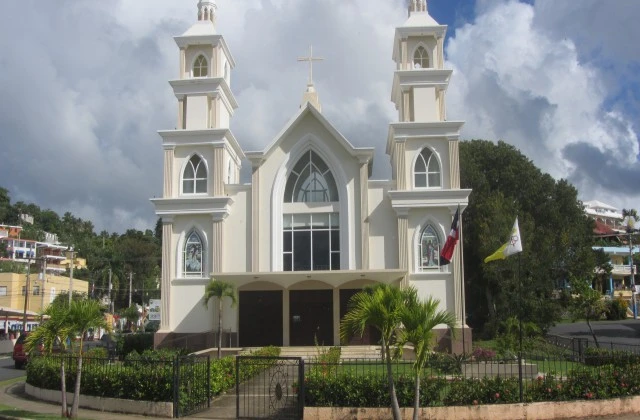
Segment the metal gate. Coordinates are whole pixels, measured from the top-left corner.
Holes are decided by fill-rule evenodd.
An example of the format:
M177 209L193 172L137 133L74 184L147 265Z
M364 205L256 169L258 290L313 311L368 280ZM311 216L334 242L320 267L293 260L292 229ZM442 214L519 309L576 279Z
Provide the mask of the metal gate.
M236 361L236 418L241 419L256 419L260 418L297 420L303 418L304 404L304 360L299 357L272 357L250 356L237 356Z
M181 417L198 412L203 411L210 407L210 360L209 356L185 356L175 358L173 375L174 381L174 417Z

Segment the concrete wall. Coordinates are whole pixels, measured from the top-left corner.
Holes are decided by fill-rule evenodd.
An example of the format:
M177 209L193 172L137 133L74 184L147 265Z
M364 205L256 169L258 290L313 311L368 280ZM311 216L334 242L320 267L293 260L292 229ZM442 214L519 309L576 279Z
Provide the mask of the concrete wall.
M136 414L155 417L173 418L173 402L157 402L128 400L109 398L80 395L79 407L109 412L120 413ZM25 393L37 399L57 403L61 403L61 391L42 389L25 383ZM73 400L73 393L67 392L67 401L70 405Z
M481 419L504 420L535 419L539 420L569 418L581 418L630 414L640 414L640 397L632 397L606 400L590 401L553 402L543 402L524 404L506 404L446 407L420 408L419 418L424 419L471 420ZM388 418L393 418L390 408L349 408L327 407L306 407L304 411L304 420L370 420ZM402 408L402 419L412 419L413 409L407 408Z

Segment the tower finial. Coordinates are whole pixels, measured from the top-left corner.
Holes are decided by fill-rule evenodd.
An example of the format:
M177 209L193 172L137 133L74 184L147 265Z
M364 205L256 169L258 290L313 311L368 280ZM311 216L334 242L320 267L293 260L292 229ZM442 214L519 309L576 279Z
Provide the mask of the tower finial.
M217 7L215 0L199 0L198 5L198 21L204 21L208 20L215 24L215 14Z
M409 15L411 15L411 13L418 12L427 12L427 0L409 0Z

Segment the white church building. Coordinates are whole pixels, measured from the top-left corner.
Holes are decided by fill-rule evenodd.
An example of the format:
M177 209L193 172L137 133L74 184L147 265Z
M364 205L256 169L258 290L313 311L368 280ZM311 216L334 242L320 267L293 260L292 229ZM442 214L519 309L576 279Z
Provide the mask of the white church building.
M446 119L446 91L452 72L444 68L443 43L447 27L439 24L428 14L425 0L411 0L408 20L396 29L392 57L397 67L391 78L391 99L398 112L398 120L389 123L386 150L392 166L390 180L371 180L374 147L354 147L323 114L311 79L301 105L264 150L245 152L229 126L237 104L231 85L231 73L236 64L222 35L216 32L216 3L212 0L198 1L198 21L182 35L175 37L180 56L179 78L169 82L178 101L176 130L159 131L164 151L163 196L151 200L163 227L162 247L161 320L156 346L191 339L191 343L212 344L217 325L215 305L202 306L203 290L211 278L232 284L237 289L238 305L225 304L223 321L224 345L247 347L267 345L340 345L339 324L351 296L364 287L378 283L415 287L423 297L432 296L441 301L441 308L457 314L459 328L465 328L461 262L462 246L458 243L451 264L441 266L438 259L457 209L467 207L470 190L460 188L459 161L459 132L464 122ZM451 342L447 330L439 330L440 347L460 351L462 336L470 343L470 331ZM376 331L372 331L345 344L377 344ZM239 183L240 164L251 164L251 183Z

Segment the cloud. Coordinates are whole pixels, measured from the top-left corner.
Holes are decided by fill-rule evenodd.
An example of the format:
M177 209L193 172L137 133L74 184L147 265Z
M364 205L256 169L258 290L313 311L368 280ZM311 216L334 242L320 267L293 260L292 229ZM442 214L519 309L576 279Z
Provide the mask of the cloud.
M55 2L4 2L0 8L0 152L0 185L9 189L13 202L20 200L93 221L97 230L153 229L155 218L149 198L162 194L162 149L157 130L174 128L177 102L167 81L178 77L178 50L172 38L184 32L196 19L196 0L117 0L102 2L83 0L59 0ZM475 20L459 28L448 28L447 65L455 70L448 92L449 119L466 119L465 136L509 140L545 170L576 182L584 198L611 198L611 203L622 207L621 194L633 194L632 183L623 175L637 166L638 140L632 121L638 117L638 48L635 22L640 17L637 2L610 2L583 0L578 8L570 1L537 1L534 5L498 0L478 0ZM384 154L388 123L398 118L390 97L394 65L391 59L394 29L406 20L405 0L218 0L218 31L225 36L237 65L232 74L232 89L240 105L230 124L244 150L263 149L298 109L307 82L308 68L296 58L308 54L309 44L324 61L314 65L314 79L326 117L356 146L375 146L374 178L390 178L388 157ZM585 181L590 167L599 157L618 167L620 176L604 170L596 180ZM451 4L432 1L429 8L445 7Z
M448 93L449 117L467 120L463 133L467 138L503 139L519 148L541 168L555 177L567 178L579 186L580 196L585 199L598 198L606 194L615 206L627 202L619 197L634 190L633 178L614 176L611 171L593 171L593 165L604 162L618 167L617 173L634 170L638 163L638 139L630 118L616 102L605 79L606 70L597 66L597 62L586 58L576 46L576 42L560 29L550 30L548 21L541 27L538 14L572 13L571 2L536 2L535 6L514 1L480 2L475 21L458 28L447 49L448 63L455 70ZM555 17L558 25L566 20ZM602 159L593 159L596 152ZM590 2L599 9L600 3Z

